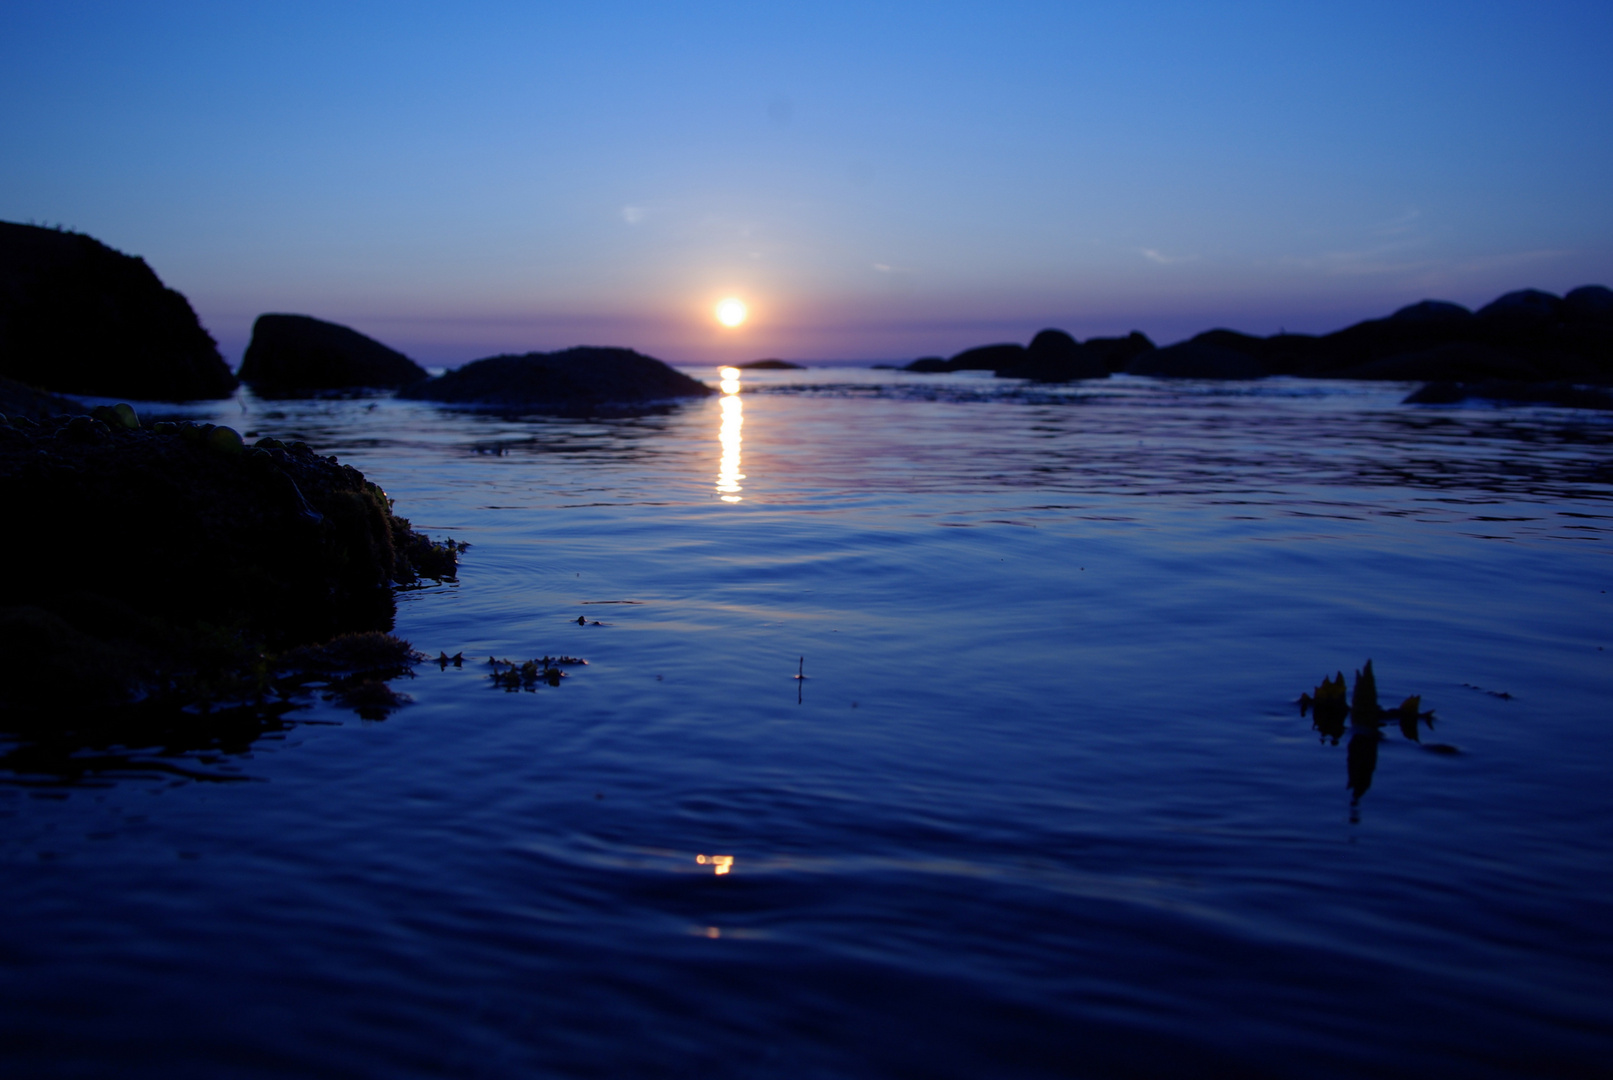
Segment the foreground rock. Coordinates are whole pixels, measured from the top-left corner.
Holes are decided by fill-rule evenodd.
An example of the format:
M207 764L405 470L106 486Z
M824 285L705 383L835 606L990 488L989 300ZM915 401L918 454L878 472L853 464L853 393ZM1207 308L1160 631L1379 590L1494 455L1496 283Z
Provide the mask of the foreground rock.
M243 359L238 378L260 395L276 397L306 396L324 391L371 388L380 389L401 387L426 380L430 375L410 358L348 327L298 314L263 314L255 321L252 338Z
M0 414L33 418L39 418L62 414L84 412L83 407L80 403L64 397L39 390L12 379L0 377Z
M230 428L167 424L141 429L132 409L123 407L33 422L13 416L0 425L0 497L8 509L8 528L0 531L0 550L10 571L0 616L0 708L11 722L21 716L65 717L147 701L182 706L261 694L275 675L271 655L346 634L390 630L396 583L453 576L457 548L433 543L391 512L390 499L359 472L301 446L262 440L250 450Z
M237 382L184 296L164 285L142 259L128 256L82 234L11 223L0 223L0 375L43 390L61 393L174 401L221 398L233 392Z
M476 361L434 379L404 388L398 396L435 402L582 415L630 410L681 398L709 396L714 390L659 361L624 348L579 347L557 352L499 356Z

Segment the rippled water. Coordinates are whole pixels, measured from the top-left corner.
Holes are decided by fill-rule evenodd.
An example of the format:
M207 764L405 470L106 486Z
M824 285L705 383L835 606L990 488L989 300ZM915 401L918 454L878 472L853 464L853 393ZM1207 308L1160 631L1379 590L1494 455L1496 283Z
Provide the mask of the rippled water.
M1613 423L1570 410L1400 407L1405 388L1285 381L1219 386L1126 379L1052 390L983 377L827 369L745 376L741 392L653 416L596 422L491 416L386 400L227 403L211 412L245 430L305 439L376 478L420 528L471 543L458 583L402 594L397 631L425 651L469 658L398 684L415 702L375 723L315 698L281 729L206 750L153 747L80 754L78 769L0 774L0 1074L24 1076L704 1076L1603 1075L1613 1046L1613 799L1608 798L1613 688ZM1295 702L1324 676L1372 661L1386 705L1419 693L1434 726L1320 734ZM558 687L496 688L485 658L586 657Z

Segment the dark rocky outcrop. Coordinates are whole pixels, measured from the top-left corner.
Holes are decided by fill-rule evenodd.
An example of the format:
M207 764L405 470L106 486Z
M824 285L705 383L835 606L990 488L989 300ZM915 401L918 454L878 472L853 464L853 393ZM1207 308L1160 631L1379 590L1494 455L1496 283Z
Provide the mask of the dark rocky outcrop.
M805 365L798 364L778 359L765 359L733 365L741 370L806 370Z
M1080 344L1064 330L1046 329L1036 335L1028 347L1010 343L977 347L963 351L950 358L923 357L908 364L900 370L923 373L942 373L966 370L989 370L999 377L1014 377L1046 382L1063 382L1081 379L1106 378L1136 356L1155 348L1145 335L1135 332L1124 338L1095 338Z
M63 393L176 401L227 397L237 382L183 295L165 286L142 259L125 255L83 234L11 223L0 223L0 375L46 390Z
M392 625L394 584L423 576L452 577L456 547L434 544L393 513L386 494L355 470L297 444L287 447L269 438L248 449L230 428L162 423L143 429L128 406L34 422L13 416L0 425L0 493L12 526L0 532L0 556L11 570L0 606L0 713L31 712L53 716L158 701L178 706L261 693L270 674L264 654L317 643L346 632L385 631Z
M1536 376L1535 367L1513 354L1486 344L1467 342L1452 342L1416 352L1399 353L1331 371L1328 377L1367 380L1403 381L1490 378L1525 380Z
M1213 379L1247 379L1264 377L1268 372L1258 359L1239 349L1210 340L1201 340L1206 334L1192 340L1155 350L1135 356L1123 369L1126 374L1178 378Z
M245 353L238 377L260 395L276 397L300 396L323 391L369 388L397 388L428 379L428 373L408 357L349 327L296 314L263 314L255 322L251 341Z
M442 376L404 388L399 396L451 404L471 405L575 415L632 410L680 398L712 395L712 389L663 363L629 349L586 346L550 353L499 356L475 361Z
M1035 336L1017 364L997 368L994 373L1000 377L1015 377L1047 382L1062 382L1080 379L1107 378L1111 372L1105 357L1097 352L1084 349L1069 333L1056 329L1044 329Z
M971 348L958 353L946 361L946 371L988 370L993 372L1025 363L1026 348L1017 344L1005 343Z
M1093 337L1082 343L1083 350L1101 360L1110 373L1123 371L1126 365L1137 357L1154 350L1155 346L1147 336L1136 330L1124 337Z
M1428 299L1402 308L1385 318L1367 320L1326 335L1283 334L1261 337L1219 328L1158 350L1139 332L1124 338L1094 338L1079 344L1061 331L1043 331L1027 350L1008 344L968 350L950 359L924 358L906 366L908 371L941 372L988 367L999 375L1054 381L1095 377L1099 361L1107 371L1158 377L1214 379L1250 379L1270 375L1400 381L1548 383L1613 386L1613 289L1590 284L1560 297L1533 288L1509 293L1474 312L1452 303Z

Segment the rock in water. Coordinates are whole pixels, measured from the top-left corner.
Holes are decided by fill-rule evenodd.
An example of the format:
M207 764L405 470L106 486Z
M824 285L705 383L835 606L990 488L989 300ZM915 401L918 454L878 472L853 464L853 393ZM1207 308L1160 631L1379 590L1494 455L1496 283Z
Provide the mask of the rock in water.
M428 373L408 357L348 327L298 314L263 314L258 318L238 376L262 396L289 397L330 390L401 387L428 379Z
M1036 334L1018 362L1012 365L998 368L995 373L998 377L1015 377L1047 382L1062 382L1080 379L1106 378L1111 374L1103 353L1097 350L1088 351L1066 332L1058 329L1045 329Z
M164 285L142 259L123 254L86 235L0 221L0 374L37 388L62 393L177 401L227 397L238 385L210 336L202 327L185 297Z
M708 396L715 391L662 362L629 349L585 346L556 352L498 356L475 361L442 376L404 388L399 396L437 402L574 414L620 411L680 398Z
M1216 379L1252 379L1264 377L1268 373L1259 360L1242 351L1211 341L1196 339L1138 354L1128 361L1123 370L1128 374L1175 378Z

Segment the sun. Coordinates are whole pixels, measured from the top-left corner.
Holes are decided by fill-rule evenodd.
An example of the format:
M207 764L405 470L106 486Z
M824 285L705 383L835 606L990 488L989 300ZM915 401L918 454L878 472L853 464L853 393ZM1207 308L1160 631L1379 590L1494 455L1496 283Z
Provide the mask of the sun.
M748 314L748 307L744 302L736 298L731 297L722 300L716 305L715 314L718 321L723 325L731 328L738 327L746 321Z

